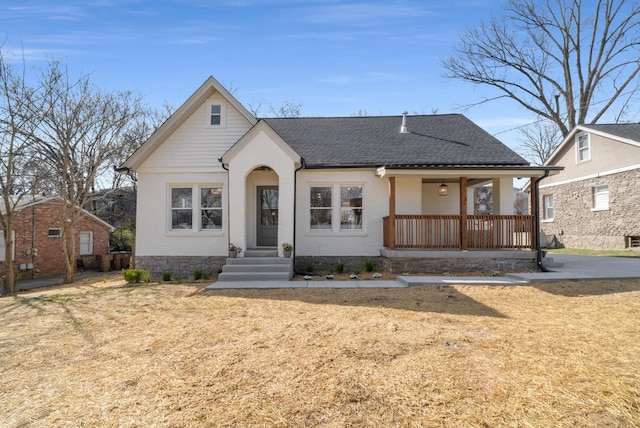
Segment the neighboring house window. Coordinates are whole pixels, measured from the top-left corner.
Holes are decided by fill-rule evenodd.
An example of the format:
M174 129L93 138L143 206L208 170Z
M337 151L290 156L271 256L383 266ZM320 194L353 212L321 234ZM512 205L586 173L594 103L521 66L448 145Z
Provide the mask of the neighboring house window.
M222 229L222 187L206 186L191 186L189 187L172 187L170 191L171 207L170 205L171 217L171 230L217 230Z
M590 160L590 149L589 134L581 134L577 136L576 147L576 152L577 162L581 162L585 161Z
M4 262L6 259L5 245L4 238L4 231L0 229L0 262ZM12 245L12 257L15 261L15 231L11 232L13 244Z
M553 220L554 216L553 207L553 195L544 195L543 200L543 210L544 220Z
M332 229L332 187L310 187L310 229Z
M79 232L79 255L93 255L93 232Z
M210 118L210 125L221 125L222 121L222 106L219 104L213 104L215 105L211 105Z
M48 236L51 237L60 237L62 236L62 232L60 228L49 228L48 231Z
M363 186L358 184L354 185L344 185L336 184L329 186L324 186L310 187L310 229L321 229L337 231L342 230L363 230Z
M200 187L201 227L203 229L222 229L222 187Z
M340 188L341 200L341 226L340 224L341 229L362 229L362 186L348 186Z
M608 185L601 185L599 186L595 186L592 191L593 195L593 210L609 210L609 192Z

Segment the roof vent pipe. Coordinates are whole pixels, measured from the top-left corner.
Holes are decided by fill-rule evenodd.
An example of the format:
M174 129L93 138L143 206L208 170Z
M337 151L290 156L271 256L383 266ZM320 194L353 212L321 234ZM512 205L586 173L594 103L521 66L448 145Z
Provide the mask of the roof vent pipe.
M406 110L404 113L403 111L402 125L401 123L400 133L404 134L409 133L409 132L406 125L406 121L408 113Z

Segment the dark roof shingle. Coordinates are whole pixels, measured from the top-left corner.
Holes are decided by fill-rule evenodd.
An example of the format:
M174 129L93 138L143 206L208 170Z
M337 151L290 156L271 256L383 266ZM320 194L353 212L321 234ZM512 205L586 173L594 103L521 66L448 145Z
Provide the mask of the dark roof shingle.
M382 166L408 167L419 166L525 166L529 163L512 150L461 114L455 114L431 115L408 116L407 121L408 134L399 133L403 116L381 116L314 118L272 118L264 120L304 159L307 167Z

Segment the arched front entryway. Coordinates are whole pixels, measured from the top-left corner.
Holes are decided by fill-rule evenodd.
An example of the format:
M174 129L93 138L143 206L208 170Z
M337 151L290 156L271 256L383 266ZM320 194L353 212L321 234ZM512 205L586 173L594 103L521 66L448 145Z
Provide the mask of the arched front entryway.
M247 245L254 248L277 248L278 244L278 231L280 223L279 202L280 198L279 179L277 173L267 166L261 166L256 168L247 176L246 183L247 210L246 215Z

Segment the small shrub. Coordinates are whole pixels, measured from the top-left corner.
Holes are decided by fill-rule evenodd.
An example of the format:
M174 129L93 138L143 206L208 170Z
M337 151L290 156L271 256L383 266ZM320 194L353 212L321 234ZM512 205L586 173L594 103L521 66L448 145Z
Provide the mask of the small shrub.
M308 263L306 266L306 270L309 274L310 273L314 272L315 268L313 264L314 263Z
M374 268L374 264L371 260L367 260L364 265L366 271L369 272L373 272Z
M162 280L165 281L171 281L171 272L166 271L162 273Z
M357 275L361 274L361 269L360 267L356 267L353 271L354 274Z
M340 262L339 261L336 265L336 267L335 271L339 274L343 273L344 269L344 263Z
M216 275L220 275L218 274L222 273L223 270L222 267L219 267L216 271Z
M147 271L143 269L123 269L122 271L124 279L128 283L139 283L142 281L147 282L151 282L151 274Z
M198 269L197 268L194 272L194 279L197 280L198 280L202 279L204 274L202 270Z

